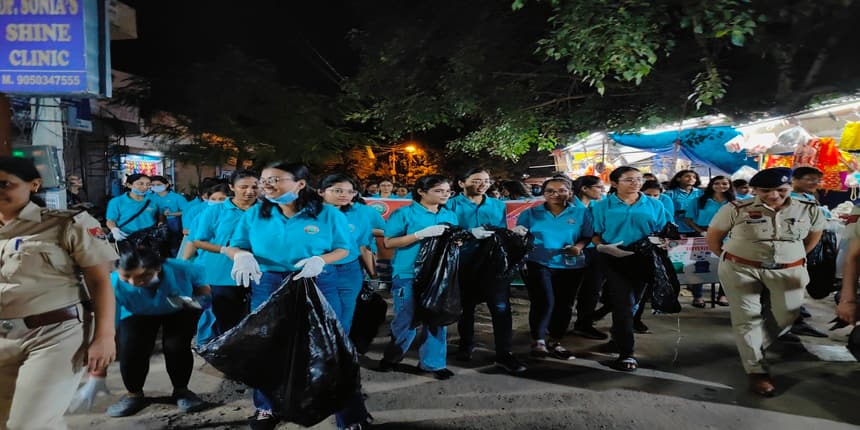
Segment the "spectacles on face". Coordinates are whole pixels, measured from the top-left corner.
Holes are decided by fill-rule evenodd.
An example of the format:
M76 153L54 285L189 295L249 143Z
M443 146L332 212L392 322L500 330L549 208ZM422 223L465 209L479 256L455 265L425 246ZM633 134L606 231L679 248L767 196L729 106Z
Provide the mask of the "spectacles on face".
M329 188L325 191L329 192L329 191L336 195L340 196L341 195L346 195L353 196L357 194L357 191L353 190L348 190L337 188Z
M266 185L273 184L277 184L282 181L287 182L295 182L295 179L291 177L281 176L282 177L275 176L271 176L273 177L261 178L260 179L260 183Z
M544 191L544 195L566 195L570 193L570 191L566 189L559 189L557 190L553 189L549 189Z
M633 178L627 178L619 179L618 183L619 182L626 183L626 184L643 183L645 182L644 178L640 177L635 177Z
M605 190L605 188L606 188L604 184L596 184L598 185L594 185L587 187L593 189Z
M803 178L802 180L808 183L815 184L821 183L822 182L822 178L810 178L806 177L808 178Z
M483 184L491 185L495 182L494 180L486 179L484 180L477 179L468 181L471 185L479 186Z

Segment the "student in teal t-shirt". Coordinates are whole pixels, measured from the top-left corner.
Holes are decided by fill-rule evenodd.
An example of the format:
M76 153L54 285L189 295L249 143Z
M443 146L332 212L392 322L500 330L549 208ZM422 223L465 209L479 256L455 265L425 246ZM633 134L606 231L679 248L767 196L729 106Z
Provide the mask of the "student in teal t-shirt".
M120 252L116 270L111 277L118 309L119 329L118 356L122 377L127 393L107 409L108 416L119 417L134 415L149 404L144 397L143 387L148 373L151 356L158 333L162 331L163 347L167 371L173 386L173 397L181 412L195 412L203 409L207 404L188 388L193 366L193 355L191 349L191 342L196 330L201 307L207 302L210 290L202 278L202 269L178 260L164 259L168 250L166 244L149 244L140 247L126 240L118 244Z
M699 187L701 186L701 180L698 174L692 170L681 170L675 174L669 184L667 189L664 194L672 199L674 206L674 212L672 212L674 222L678 227L680 233L687 235L698 236L698 234L684 222L685 212L688 202L701 196L703 192Z
M694 200L690 200L685 211L685 221L688 226L700 234L705 235L711 220L720 208L735 199L730 180L724 176L714 176L709 182L702 196ZM688 286L693 294L693 307L702 308L706 306L703 296L702 283ZM728 306L728 302L721 286L717 304L721 306Z
M448 226L442 224L458 225L457 215L444 207L452 194L449 179L439 175L429 175L421 178L417 181L413 190L413 203L398 209L391 214L385 228L385 246L394 249L393 268L393 283L391 291L394 302L394 318L391 323L392 336L378 367L382 371L392 371L403 358L416 338L421 339L418 335L418 328L413 326L415 307L413 292L414 268L423 239L442 235ZM420 327L424 334L419 353L419 368L426 372L432 373L435 378L443 380L448 379L454 375L446 366L447 338L447 327L432 327L425 326Z
M159 219L159 213L157 203L149 198L150 179L148 175L138 174L132 174L127 177L125 184L129 191L111 199L108 203L106 211L106 224L115 240L122 240L133 233L156 225Z

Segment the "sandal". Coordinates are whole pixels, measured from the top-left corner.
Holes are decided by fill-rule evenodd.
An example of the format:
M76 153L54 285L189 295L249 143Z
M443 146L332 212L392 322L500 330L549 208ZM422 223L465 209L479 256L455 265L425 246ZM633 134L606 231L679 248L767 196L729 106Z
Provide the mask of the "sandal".
M696 298L698 299L694 299L692 303L692 306L698 308L705 308L706 306L704 299L700 298Z
M616 370L628 372L634 371L638 369L638 362L632 355L627 357L620 357L616 360L610 363L610 367Z
M729 306L729 302L726 296L721 296L718 298L717 305L722 306Z

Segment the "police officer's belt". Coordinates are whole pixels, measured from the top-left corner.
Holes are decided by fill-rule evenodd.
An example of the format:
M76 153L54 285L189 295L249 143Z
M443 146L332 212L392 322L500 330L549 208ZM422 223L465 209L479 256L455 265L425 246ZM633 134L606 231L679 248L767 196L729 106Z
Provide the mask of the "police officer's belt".
M740 264L757 268L773 270L777 270L790 268L800 266L805 263L805 257L793 262L783 264L777 263L761 262L747 259L725 252L723 256L724 259L730 261Z
M77 319L79 316L78 305L72 305L67 307L35 315L28 316L23 318L24 323L27 328L31 329L62 322L73 319Z

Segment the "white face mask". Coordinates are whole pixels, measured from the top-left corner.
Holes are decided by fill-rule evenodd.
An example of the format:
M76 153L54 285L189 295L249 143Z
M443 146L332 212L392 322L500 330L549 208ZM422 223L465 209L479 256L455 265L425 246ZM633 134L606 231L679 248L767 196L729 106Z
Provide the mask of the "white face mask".
M166 191L167 187L166 185L161 185L157 186L152 186L151 189L154 192L158 193Z
M160 277L159 279L157 272L152 278L145 286L148 287L152 287L157 286L160 282Z
M225 201L221 200L209 200L205 202L210 206L215 205L221 204Z

